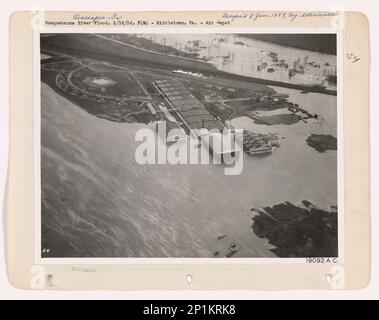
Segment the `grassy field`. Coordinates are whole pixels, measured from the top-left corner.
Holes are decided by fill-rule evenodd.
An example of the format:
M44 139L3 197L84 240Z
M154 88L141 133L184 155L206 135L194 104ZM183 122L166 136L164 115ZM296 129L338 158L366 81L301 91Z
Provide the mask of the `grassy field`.
M55 91L91 114L95 116L117 122L143 122L147 123L154 120L158 120L154 116L148 113L143 105L143 102L133 101L121 101L120 99L104 98L96 98L96 96L92 96L74 88L65 83L58 85L56 80L59 73L55 71L41 70L41 80L48 85ZM63 79L68 76L60 75Z
M105 95L109 96L122 97L146 97L145 93L133 75L127 72L96 72L89 68L85 68L75 72L72 76L71 80L75 85L81 88L94 94ZM107 86L101 86L91 85L91 79L108 79L113 80L114 84Z

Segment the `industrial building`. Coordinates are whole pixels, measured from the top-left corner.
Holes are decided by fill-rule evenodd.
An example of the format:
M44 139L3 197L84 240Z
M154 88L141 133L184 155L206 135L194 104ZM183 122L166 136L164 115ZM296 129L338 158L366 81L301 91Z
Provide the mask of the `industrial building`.
M191 92L178 80L166 79L168 80L159 80L154 82L154 86L171 107L176 111L183 122L189 129L199 129L204 128L208 130L217 129L222 129L223 127L222 123L217 118L210 114L203 104L193 96Z

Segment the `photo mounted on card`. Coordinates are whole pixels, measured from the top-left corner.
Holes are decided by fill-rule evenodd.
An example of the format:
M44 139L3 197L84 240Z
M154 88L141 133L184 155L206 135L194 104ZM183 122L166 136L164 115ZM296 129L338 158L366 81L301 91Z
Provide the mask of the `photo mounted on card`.
M364 14L348 12L46 12L41 10L34 12L17 12L10 17L10 156L7 207L7 258L9 278L13 286L29 289L350 289L365 287L369 280L370 249L369 244L369 57L368 24Z

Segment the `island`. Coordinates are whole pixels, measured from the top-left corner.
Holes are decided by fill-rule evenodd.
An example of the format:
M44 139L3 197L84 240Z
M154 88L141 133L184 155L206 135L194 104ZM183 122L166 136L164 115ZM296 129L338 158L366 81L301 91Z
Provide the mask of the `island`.
M334 136L330 135L316 134L311 134L306 140L307 144L319 152L322 153L329 150L337 150L337 140Z
M253 214L252 221L252 228L254 232L258 237L267 239L274 248L270 249L279 257L338 257L337 216L337 206L330 207L330 211L326 211L319 208L307 200L303 200L301 204L297 206L287 201L282 203L260 209L251 208Z

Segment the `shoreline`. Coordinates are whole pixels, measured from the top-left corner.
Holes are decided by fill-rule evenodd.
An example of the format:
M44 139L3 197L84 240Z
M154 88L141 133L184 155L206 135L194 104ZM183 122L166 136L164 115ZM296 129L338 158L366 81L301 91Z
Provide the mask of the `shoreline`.
M305 93L317 93L331 95L337 96L337 91L317 86L313 86L296 84L289 83L272 80L251 77L239 76L241 77L251 79L252 82L263 84L270 86L274 86L288 88L297 90L302 91Z
M116 53L107 51L102 48L103 52L96 53L90 48L82 49L76 46L74 55L78 57L88 58L89 57L96 60L103 61L105 57L110 62L117 64L126 65L130 64L145 67L151 67L171 71L176 68L190 68L194 71L203 73L209 76L241 81L269 86L275 86L300 90L307 93L309 92L326 94L331 95L337 95L337 91L314 85L306 85L296 84L241 75L234 73L219 70L212 64L205 62L199 62L195 63L184 60L179 57L170 59L170 63L165 63L158 60L154 60L154 56L158 56L157 54L150 52L144 52L136 48L129 48L130 50L123 52L123 55L117 52ZM56 50L62 53L71 55L72 53L69 47L64 47L62 44L48 45L41 43L41 53L45 53ZM147 57L142 58L138 56L137 52L144 53ZM185 62L192 65L183 66L184 61Z

